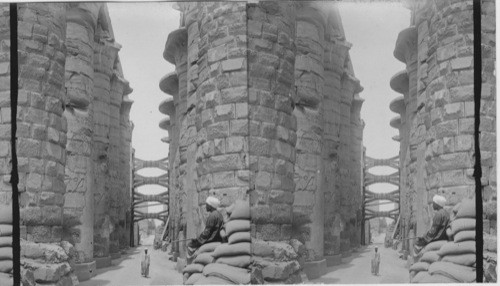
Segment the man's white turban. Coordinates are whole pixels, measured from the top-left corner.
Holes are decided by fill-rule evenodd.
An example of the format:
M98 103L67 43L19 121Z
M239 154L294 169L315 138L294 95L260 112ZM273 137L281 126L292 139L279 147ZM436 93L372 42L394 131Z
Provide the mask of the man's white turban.
M214 208L218 208L220 204L220 202L216 197L210 196L206 199L206 203Z
M433 202L442 207L444 207L446 203L446 198L442 196L438 195L435 195L433 198Z

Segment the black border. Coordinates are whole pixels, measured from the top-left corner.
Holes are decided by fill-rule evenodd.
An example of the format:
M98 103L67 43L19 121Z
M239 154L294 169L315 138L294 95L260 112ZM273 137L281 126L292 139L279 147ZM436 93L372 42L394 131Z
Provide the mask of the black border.
M18 46L17 38L18 30L17 24L18 20L17 8L17 4L12 3L9 5L10 27L10 87L11 91L10 95L11 101L11 139L12 161L12 169L10 182L12 186L12 206L13 220L12 224L13 228L12 242L13 254L13 279L14 285L21 285L20 262L20 219L19 196L18 184L19 180L18 171L18 165L16 148L17 116L18 90L18 58L17 54Z
M475 243L476 249L476 283L483 283L483 221L482 188L481 182L482 172L480 146L480 114L481 102L482 72L481 33L481 0L474 0L473 5L473 21L474 45L473 49L474 53L474 68L473 72L474 76L474 146L475 164L474 168L475 188L476 225L476 239Z

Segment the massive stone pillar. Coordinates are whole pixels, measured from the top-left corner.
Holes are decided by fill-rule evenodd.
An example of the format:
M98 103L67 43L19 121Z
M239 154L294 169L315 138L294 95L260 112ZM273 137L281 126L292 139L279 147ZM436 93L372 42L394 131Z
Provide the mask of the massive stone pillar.
M295 187L293 209L293 223L292 236L305 244L307 251L305 269L310 279L316 278L326 273L326 261L323 257L324 253L324 200L323 189L321 185L323 174L322 148L323 130L323 111L322 104L324 100L324 94L323 90L325 77L323 64L325 49L325 34L326 20L321 11L321 7L314 4L306 3L297 5L296 43L297 49L295 61L295 86L296 94L295 107L293 114L297 121L296 161L294 172L294 179Z
M68 125L67 140L65 148L67 159L65 174L66 191L64 197L64 215L65 239L73 243L77 251L75 270L80 281L87 280L95 274L95 262L93 258L94 243L93 218L94 207L93 203L94 189L94 166L91 155L94 146L93 141L94 128L93 124L94 110L94 36L97 24L98 12L102 4L94 3L89 4L85 3L72 8L67 12L66 45L68 52L66 57L65 76L66 96L67 100L64 115Z
M322 145L323 145L323 183L321 184L324 189L324 210L325 214L324 223L324 252L328 267L341 262L340 249L340 235L342 224L340 213L340 171L339 158L340 132L341 88L342 86L341 79L344 72L344 64L350 48L351 44L345 41L342 26L337 6L332 6L335 8L329 15L325 38L324 71L325 75L324 98L321 104L323 108L323 123L324 129Z
M173 161L172 174L169 176L172 183L172 190L169 189L171 201L170 207L172 211L170 212L172 224L173 236L174 240L186 238L184 231L186 228L185 218L186 207L184 206L186 200L185 191L183 185L183 178L185 174L186 152L186 145L185 140L181 140L181 136L186 136L181 133L184 129L187 99L187 74L188 34L184 23L183 24L181 28L170 33L167 40L163 56L170 63L175 64L177 77L177 82L171 80L168 76L162 79L161 85L168 89L172 89L172 85L177 86L177 93L172 94L174 98L175 116L170 117L172 121L179 131L172 138L176 139L171 142L175 148L175 152L169 154ZM172 249L175 258L180 255L184 257L185 243L178 242L173 244ZM181 18L185 22L185 15L190 10L182 6L183 14ZM194 4L189 2L188 6ZM186 9L185 13L183 9Z
M351 183L353 187L353 195L354 197L353 204L355 212L355 221L354 226L351 232L351 247L355 248L361 246L361 233L363 218L362 220L363 194L363 188L364 184L362 174L364 168L363 149L363 134L364 122L362 121L360 112L364 99L360 98L358 93L354 95L351 107L351 116L350 120L351 128L351 142L350 147L351 161L350 168L352 169L351 178ZM358 92L361 92L362 88L358 88Z
M115 62L111 64L112 71L110 91L110 116L109 141L110 147L108 151L109 155L110 181L112 185L110 192L109 210L111 221L113 225L113 231L110 235L110 253L113 258L120 256L120 249L125 248L126 244L125 219L125 213L130 201L125 188L125 181L120 171L122 167L120 157L122 144L125 139L121 137L120 111L124 95L131 92L127 81L120 75L118 71L114 69ZM114 42L111 48L116 50L116 54L121 46Z
M432 197L435 193L446 196L449 205L453 205L459 202L463 198L474 194L475 184L473 176L474 159L473 136L474 131L473 92L473 43L471 35L473 29L472 10L472 1L464 1L454 4L443 2L425 1L417 5L415 25L418 29L418 65L419 73L426 72L425 89L418 93L417 117L424 119L427 136L420 141L427 142L424 165L427 177L426 184L423 189L417 186L417 192L424 191L422 199L423 209L431 209ZM424 212L421 216L418 212L417 217L422 217L422 221L417 220L417 235L423 233L430 225L431 213ZM427 57L420 56L421 53L426 53ZM419 133L423 126L418 126ZM411 91L411 75L410 77L410 93ZM419 207L419 200L415 206ZM416 178L420 177L418 172Z
M339 184L340 190L340 210L343 228L341 232L340 251L347 256L351 249L351 243L352 233L356 226L356 206L355 202L356 192L351 184L351 173L353 170L351 167L350 149L351 137L351 107L355 92L358 93L361 89L359 82L351 73L353 73L348 68L343 72L340 107L340 124L339 129L340 141L339 152L340 180ZM347 56L346 63L346 67L350 66L350 61Z
M8 3L0 4L0 226L5 232L0 234L0 238L3 242L0 247L1 253L12 253L12 237L13 215L12 200L12 186L10 182L12 167L11 120L11 105L16 103L11 102L10 79L10 69L11 65L10 60L10 27L9 23L10 19L9 14L10 11ZM0 263L3 267L0 271L0 285L13 285L13 280L12 275L13 269L13 257L4 257ZM21 103L27 101L27 93L18 93L18 102Z
M131 246L131 240L130 233L134 223L130 220L131 216L132 185L131 182L132 177L131 150L132 129L133 127L130 120L130 111L133 101L126 95L132 90L125 85L122 103L120 109L120 129L121 134L120 161L121 178L123 181L123 190L121 190L122 194L126 199L124 203L125 218L125 229L120 242L120 247L122 248Z
M299 266L294 252L289 253L277 251L266 260L262 257L273 253L273 249L286 249L290 247L287 243L292 236L292 210L295 186L293 178L295 161L295 151L297 122L293 114L293 101L291 96L293 92L295 63L295 20L296 12L294 3L260 2L247 5L248 45L248 70L249 132L249 153L251 186L256 186L251 195L252 237L252 249L255 260L253 271L253 278L258 281L260 277L266 281L283 281L291 283L298 281ZM259 276L259 268L263 272Z
M68 4L52 3L28 3L18 5L18 14L19 40L18 44L19 64L19 93L22 100L18 101L17 126L17 148L20 198L21 254L23 279L28 283L59 283L63 285L72 285L77 283L71 273L68 254L72 245L63 240L63 216L65 185L64 180L66 160L65 150L67 125L63 113L64 79L65 63L66 13ZM37 253L46 253L42 258Z
M119 49L113 42L103 40L95 43L94 54L94 80L95 90L94 141L95 146L93 156L95 164L94 221L94 256L96 260L97 268L109 266L111 262L111 234L114 230L113 220L114 210L110 204L117 198L113 198L116 188L116 179L112 176L116 171L117 166L111 164L117 154L111 146L112 135L116 136L114 129L116 126L112 124L112 109L115 113L118 108L116 102L112 108L113 94L112 89L119 85L118 78L113 76L113 68ZM103 30L103 26L98 26L96 39L100 39L110 31Z

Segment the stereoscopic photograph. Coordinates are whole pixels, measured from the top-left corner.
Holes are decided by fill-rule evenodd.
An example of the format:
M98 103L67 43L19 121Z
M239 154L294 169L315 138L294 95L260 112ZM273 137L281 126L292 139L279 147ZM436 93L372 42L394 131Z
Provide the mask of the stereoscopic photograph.
M25 2L0 4L0 285L43 286L290 284L497 283L496 58L495 0L294 1L249 0L212 2Z

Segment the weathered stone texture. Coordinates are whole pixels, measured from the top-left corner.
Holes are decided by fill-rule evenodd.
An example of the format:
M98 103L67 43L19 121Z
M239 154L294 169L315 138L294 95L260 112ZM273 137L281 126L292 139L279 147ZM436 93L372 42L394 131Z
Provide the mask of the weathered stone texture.
M407 4L414 14L411 27L402 31L399 36L394 56L407 64L408 87L398 88L395 75L390 84L396 91L404 93L405 109L400 113L402 118L400 159L401 165L401 218L404 238L415 235L422 236L430 226L432 214L432 197L436 194L445 195L450 206L457 204L464 198L474 196L475 184L473 175L474 169L474 151L473 44L472 1L447 2L421 1ZM496 156L494 123L497 117L486 106L495 104L496 99L493 68L495 44L490 21L494 14L491 1L482 1L483 27L482 31L483 67L482 102L480 128L480 140L483 193L483 198L486 202L496 196ZM411 249L411 245L402 245L406 249Z
M124 92L129 92L124 80L113 81L112 77L121 78L121 68L117 59L118 47L114 42L105 4L96 3L74 4L19 4L19 74L18 131L18 152L20 179L20 195L23 280L27 283L73 285L78 283L78 279L89 278L95 268L94 257L109 255L110 228L119 233L114 238L116 249L128 247L125 213L130 204L126 181L130 187L130 165L120 161L130 162L130 136L121 137L121 125L128 125L128 114L120 121L120 109ZM103 199L104 205L98 203L107 191L115 199L114 209L109 206L111 200ZM104 231L99 223L101 218L108 223ZM109 211L114 220L106 219L104 213ZM62 255L51 256L49 248ZM111 180L115 189L105 186ZM34 255L46 251L45 256Z
M160 127L169 131L169 136L163 140L170 144L170 205L174 240L194 236L202 230L206 215L203 205L207 195L216 195L226 207L239 198L250 196L252 245L255 251L262 244L271 244L278 252L290 248L291 239L302 245L302 250L292 250L293 255L285 257L267 256L259 251L254 253L257 262L252 269L252 281L297 283L301 281L299 269L304 266L308 275L320 275L327 269L324 255L340 254L343 239L343 253L360 244L361 168L363 155L362 138L362 123L359 116L362 101L357 95L361 90L359 82L354 76L348 53L350 44L346 42L337 8L327 13L321 3L284 3L262 1L258 3L180 3L181 28L169 34L163 58L176 66L176 75L167 75L160 82L160 89L174 97L160 103L160 111L171 118L160 123ZM173 245L174 256L185 257L185 244ZM341 184L341 169L349 170Z

